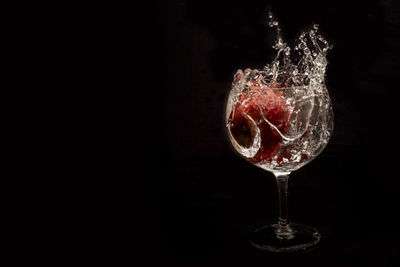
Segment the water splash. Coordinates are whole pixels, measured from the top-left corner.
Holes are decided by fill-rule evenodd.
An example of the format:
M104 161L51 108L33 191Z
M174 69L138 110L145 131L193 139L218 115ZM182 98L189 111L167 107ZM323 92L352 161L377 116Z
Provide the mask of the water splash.
M266 64L261 70L253 69L238 70L235 75L228 101L226 116L228 133L233 145L239 153L257 165L268 170L283 168L287 170L297 169L320 153L329 140L333 127L333 115L329 97L325 84L325 72L328 63L326 59L327 53L330 48L329 44L319 33L319 24L314 24L311 29L300 34L293 49L283 40L279 23L270 12L268 18L268 24L270 28L275 29L276 39L272 47L276 51L276 55L270 64Z
M276 42L272 47L277 50L277 54L271 64L267 64L264 68L264 72L266 79L265 84L269 86L302 86L310 84L315 85L323 84L325 79L325 72L327 64L326 56L330 47L328 43L318 32L319 28L319 24L314 24L312 28L307 32L302 32L298 38L297 43L294 48L297 60L293 60L291 56L292 49L287 43L283 41L279 24L273 17L271 12L268 16L269 20L268 25L276 30Z

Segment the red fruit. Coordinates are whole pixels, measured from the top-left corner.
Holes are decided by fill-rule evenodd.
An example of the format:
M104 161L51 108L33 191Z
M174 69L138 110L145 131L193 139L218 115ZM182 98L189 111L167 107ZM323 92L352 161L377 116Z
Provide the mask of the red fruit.
M230 127L232 135L240 145L247 148L251 146L254 140L255 134L254 123L246 116L250 116L260 130L261 140L261 147L255 156L249 160L254 163L258 163L262 161L271 161L274 156L278 153L281 148L282 137L269 123L274 126L283 134L287 131L288 125L288 115L286 101L281 97L281 93L276 89L255 87L251 87L249 92L242 94L235 106L235 108L230 117L231 122Z

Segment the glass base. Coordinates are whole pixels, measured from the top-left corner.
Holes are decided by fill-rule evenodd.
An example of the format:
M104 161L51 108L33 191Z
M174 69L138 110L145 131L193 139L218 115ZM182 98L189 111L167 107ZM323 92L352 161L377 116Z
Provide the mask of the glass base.
M320 235L317 229L305 225L297 224L291 224L285 227L282 227L277 224L268 225L258 229L250 235L250 241L252 245L259 249L275 252L291 252L296 251L303 250L318 243L320 239Z

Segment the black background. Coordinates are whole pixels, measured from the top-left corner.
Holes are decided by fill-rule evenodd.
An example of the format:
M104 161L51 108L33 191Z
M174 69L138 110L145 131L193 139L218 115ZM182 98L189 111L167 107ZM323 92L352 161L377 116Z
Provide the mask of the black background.
M1 234L2 245L1 264L11 266L39 265L44 266L90 266L91 231L90 130L91 67L90 52L91 33L90 28L90 4L83 1L76 5L72 3L10 2L2 6L2 105L2 129L1 216L2 227Z
M119 127L123 141L117 141L117 163L122 169L116 171L122 182L116 183L115 192L109 193L115 204L110 209L117 225L110 235L117 256L135 263L170 263L259 264L271 266L304 265L370 264L374 266L396 266L400 264L398 204L400 191L398 177L395 170L397 165L398 77L400 73L400 4L393 0L368 2L338 1L189 1L158 1L137 12L146 14L134 26L140 30L131 33L135 38L126 45L140 44L141 49L129 56L124 67L134 65L140 68L134 73L125 73L132 91L123 95L126 99L113 104L122 116L114 121ZM258 251L249 244L246 237L255 227L275 221L277 214L277 198L276 185L272 175L250 164L235 153L227 137L224 126L225 106L233 75L238 68L259 68L270 61L275 54L271 47L274 36L265 24L268 6L280 22L286 40L292 40L314 22L319 24L321 32L334 47L328 54L327 84L334 107L335 126L332 138L323 153L309 164L289 176L289 220L314 226L321 231L322 239L316 247L305 252L284 255ZM123 32L131 26L126 26L119 33Z

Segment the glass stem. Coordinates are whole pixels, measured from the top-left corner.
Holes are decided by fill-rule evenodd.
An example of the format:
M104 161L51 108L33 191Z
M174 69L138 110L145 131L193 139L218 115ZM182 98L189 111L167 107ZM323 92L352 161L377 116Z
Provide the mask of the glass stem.
M275 175L277 182L279 197L279 216L278 223L276 229L276 233L278 237L279 238L284 239L282 238L289 239L294 237L294 236L293 232L288 223L288 214L287 195L289 174L284 173L286 174L275 174Z

